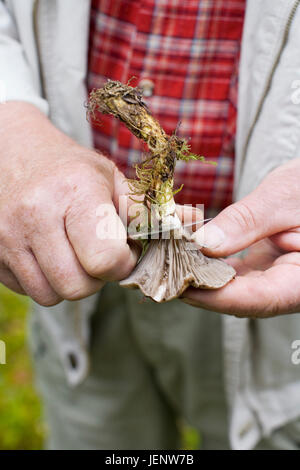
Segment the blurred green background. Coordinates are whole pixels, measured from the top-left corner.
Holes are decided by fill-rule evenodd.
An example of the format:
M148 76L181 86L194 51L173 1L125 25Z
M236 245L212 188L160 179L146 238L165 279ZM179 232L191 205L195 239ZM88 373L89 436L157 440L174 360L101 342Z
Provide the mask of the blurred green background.
M27 328L26 319L29 309L30 302L28 298L14 294L0 284L0 339L6 343L6 365L0 364L0 450L35 450L42 449L46 431L46 426L42 418L42 409L41 404L33 385L34 379L26 337ZM182 440L182 448L187 450L198 449L200 445L199 433L192 428L186 427L183 431Z
M0 285L0 339L6 343L6 365L0 364L0 450L25 449L42 449L46 426L42 422L40 401L33 387L33 375L26 340L26 318L29 308L29 301L26 297L17 295Z

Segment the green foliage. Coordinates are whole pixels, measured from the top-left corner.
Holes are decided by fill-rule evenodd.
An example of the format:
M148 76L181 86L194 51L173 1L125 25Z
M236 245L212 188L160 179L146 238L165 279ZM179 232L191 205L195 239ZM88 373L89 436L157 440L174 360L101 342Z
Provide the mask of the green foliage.
M184 425L182 431L182 449L187 450L197 450L201 449L201 437L198 431L194 428L190 426Z
M182 160L186 162L190 161L191 160L197 160L203 162L201 163L210 164L216 166L218 162L208 160L203 156L198 155L191 152L191 145L189 145L185 139L180 139L181 146L179 146L176 150L176 157L178 160Z
M161 154L154 154L151 152L143 156L144 160L140 163L135 165L136 175L136 179L127 179L128 184L131 191L131 195L130 199L136 202L146 203L165 204L174 197L177 193L181 191L184 185L183 184L177 189L173 191L173 171L170 171L167 180L160 184L160 189L155 188L157 180L165 173L166 167L165 159L161 159ZM171 155L170 149L174 151L175 158L174 161L174 169L177 160L181 160L187 162L191 160L201 161L202 163L216 166L217 162L208 160L203 156L198 155L191 152L191 147L185 139L179 139L174 133L165 144L165 151L166 155ZM137 200L131 196L144 196L144 199ZM152 192L156 197L151 196Z
M26 343L26 316L30 301L25 297L14 294L0 285L0 339L6 342L6 365L0 365L0 450L25 449L42 449L45 430L41 417L41 406L32 384L33 380L32 371Z

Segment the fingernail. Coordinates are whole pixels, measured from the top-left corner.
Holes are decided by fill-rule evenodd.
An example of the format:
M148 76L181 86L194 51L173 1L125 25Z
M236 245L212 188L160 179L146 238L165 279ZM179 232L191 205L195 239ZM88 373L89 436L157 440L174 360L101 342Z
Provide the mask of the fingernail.
M225 235L223 231L217 225L213 224L207 224L199 229L192 237L193 241L200 247L208 248L212 250L217 248L223 243L225 239Z

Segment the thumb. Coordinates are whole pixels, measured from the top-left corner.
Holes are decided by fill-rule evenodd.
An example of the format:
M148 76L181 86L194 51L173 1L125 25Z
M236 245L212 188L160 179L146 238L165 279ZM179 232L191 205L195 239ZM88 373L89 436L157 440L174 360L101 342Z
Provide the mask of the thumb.
M65 217L65 228L69 240L81 265L89 275L95 278L106 280L117 280L122 279L128 275L134 267L139 255L138 250L133 246L129 246L127 242L127 235L126 230L117 212L112 200L112 190L105 179L93 178L89 177L89 185L70 206Z
M235 253L248 247L252 244L262 239L291 228L295 226L296 218L295 208L291 206L290 201L291 199L287 191L282 191L282 196L278 190L278 186L268 180L260 185L257 189L241 200L229 206L225 209L209 223L202 227L194 234L192 238L201 249L205 253L212 256L227 256Z

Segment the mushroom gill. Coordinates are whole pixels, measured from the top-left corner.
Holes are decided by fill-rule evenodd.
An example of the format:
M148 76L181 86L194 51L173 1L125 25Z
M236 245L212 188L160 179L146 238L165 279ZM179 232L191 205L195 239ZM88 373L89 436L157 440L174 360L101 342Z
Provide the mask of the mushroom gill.
M195 248L195 244L189 241L185 237L178 239L172 237L168 239L151 240L146 252L131 274L125 279L120 282L121 286L129 288L139 288L146 297L150 297L157 302L163 302L171 300L178 297L190 286L207 289L216 289L222 287L235 277L235 270L229 265L222 260L208 257L202 254L200 250Z

